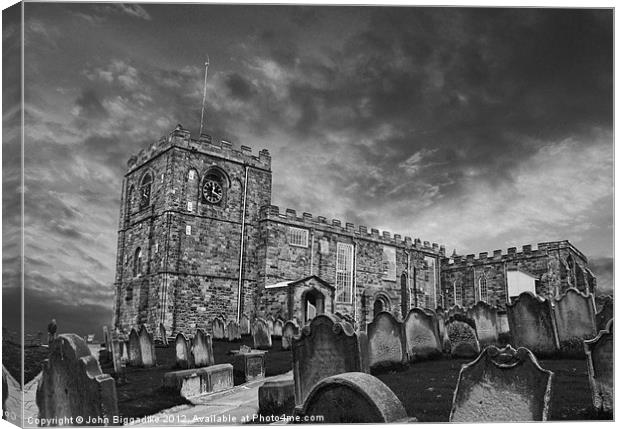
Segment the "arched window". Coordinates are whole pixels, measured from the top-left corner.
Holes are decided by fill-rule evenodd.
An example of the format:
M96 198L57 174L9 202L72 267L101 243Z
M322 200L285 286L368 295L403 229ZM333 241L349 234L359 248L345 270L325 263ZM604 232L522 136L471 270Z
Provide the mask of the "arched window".
M464 306L463 305L463 295L462 286L456 282L455 280L453 284L454 294L454 305Z
M140 204L139 206L141 210L149 206L150 204L152 177L150 173L146 173L143 177L140 184Z
M483 274L479 279L478 291L479 295L479 300L484 302L488 302L488 295L487 280L485 275Z
M136 277L140 276L142 273L142 251L140 247L138 247L135 252L134 257L133 275Z

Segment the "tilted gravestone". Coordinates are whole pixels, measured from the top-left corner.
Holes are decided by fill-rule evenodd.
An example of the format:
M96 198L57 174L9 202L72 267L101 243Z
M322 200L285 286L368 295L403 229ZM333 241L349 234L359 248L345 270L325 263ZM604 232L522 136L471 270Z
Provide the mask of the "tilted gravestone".
M272 342L271 335L269 330L268 323L265 319L257 318L254 323L252 331L253 335L254 348L259 349L270 349L272 346Z
M299 333L299 328L296 322L290 320L285 323L283 327L282 340L282 349L287 350L291 349L292 345L293 338Z
M274 323L273 333L273 337L277 338L281 338L282 337L282 333L284 321L280 319L276 319Z
M550 356L556 354L559 349L559 344L553 311L549 300L539 298L529 292L523 292L519 296L512 304L508 303L507 306L508 318L512 340L515 346L524 347L533 352L537 357Z
M228 322L227 327L227 332L228 340L231 342L241 339L241 336L239 326L236 321L232 320Z
M321 423L376 423L405 422L408 416L402 404L395 394L379 379L371 375L360 372L348 372L325 378L313 387L303 405L299 410L298 415L303 416L322 416Z
M551 399L553 373L540 367L536 358L529 350L522 348L515 350L510 346L500 349L494 346L488 346L476 360L463 366L460 372L454 396L450 417L450 422L502 422L525 421L547 421Z
M141 354L142 366L146 368L152 367L156 365L156 361L155 346L151 332L143 325L140 330L139 334L140 350Z
M300 336L293 339L293 368L295 384L295 397L297 406L303 404L312 387L319 381L329 376L348 372L369 372L368 365L367 346L349 323L344 321L338 321L334 316L327 314L322 314L317 316L307 325L302 328Z
M446 321L446 328L451 347L450 352L453 357L468 358L477 356L480 352L480 345L477 337L475 324L474 320L460 314L456 314Z
M97 426L112 425L113 417L118 415L117 397L115 382L111 376L103 373L97 361L82 338L74 334L62 334L49 346L49 357L43 365L43 372L36 391L36 402L39 412L38 417L52 425L51 421L72 421L76 424L81 425L80 419L90 418Z
M193 363L195 367L204 367L214 365L214 360L211 336L207 334L201 329L197 329L196 333L192 341L191 354L193 358Z
M614 383L613 354L614 349L612 328L613 324L613 318L608 323L606 330L599 331L598 335L593 339L584 341L588 372L594 407L599 410L606 412L613 412L614 397L613 392Z
M132 366L142 366L141 348L140 343L140 338L137 332L134 327L130 332L128 341L129 355L129 364Z
M117 383L121 384L125 382L124 372L125 368L122 362L122 341L119 340L119 334L113 331L110 337L111 347L111 354L113 366L113 371L117 378Z
M412 308L407 315L404 322L404 330L405 348L409 361L432 358L440 355L442 349L439 337L437 322L434 313L430 314L419 308Z
M600 300L601 304L600 306L597 306L596 321L597 331L605 330L605 328L609 320L610 320L614 317L613 304L613 300L610 296L606 296Z
M264 320L266 321L270 336L274 336L274 329L275 319L270 315Z
M212 323L212 329L213 339L224 339L225 337L225 327L224 320L220 317L215 317Z
M240 333L242 336L245 335L249 335L251 334L250 327L250 320L245 314L241 316L239 324Z
M497 345L499 337L499 322L497 313L498 309L482 301L478 301L475 305L467 310L467 317L473 319L475 323L477 336L481 347L485 347L489 345Z
M554 300L555 304L553 308L561 354L566 356L583 357L584 353L583 341L595 337L597 333L596 325L594 300L592 295L586 295L574 288L570 288L560 297Z
M368 345L369 363L370 367L376 367L396 365L402 364L406 362L406 352L403 328L403 323L399 321L389 312L380 312L375 317L371 323L367 325Z
M181 332L179 332L174 340L174 348L176 355L176 367L179 368L186 369L190 368L194 366L192 360L191 350L192 346L191 341Z

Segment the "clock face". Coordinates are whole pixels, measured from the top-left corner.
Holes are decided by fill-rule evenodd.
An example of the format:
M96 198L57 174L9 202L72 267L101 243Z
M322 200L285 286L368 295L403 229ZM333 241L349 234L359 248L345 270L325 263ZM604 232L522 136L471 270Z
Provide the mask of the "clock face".
M213 204L220 202L222 200L223 192L221 185L217 181L213 180L207 180L203 186L203 195L206 201Z

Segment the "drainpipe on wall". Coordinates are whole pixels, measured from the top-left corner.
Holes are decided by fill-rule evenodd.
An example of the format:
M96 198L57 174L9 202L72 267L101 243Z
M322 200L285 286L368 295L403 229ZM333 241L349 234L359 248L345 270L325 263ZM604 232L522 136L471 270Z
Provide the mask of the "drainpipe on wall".
M247 196L248 174L249 169L247 165L244 166L245 172L244 188L243 205L242 214L241 231L240 246L239 269L238 292L237 315L237 323L241 322L240 321L241 313L242 299L241 295L242 293L243 271L244 246L245 224L246 210Z
M310 233L311 246L310 265L310 276L314 275L313 274L314 253L314 230L312 229Z
M353 286L353 318L356 322L357 320L357 308L356 285L356 261L357 257L356 253L357 249L357 246L355 242L353 242L353 259L352 263L353 265L352 274L353 280L352 278Z

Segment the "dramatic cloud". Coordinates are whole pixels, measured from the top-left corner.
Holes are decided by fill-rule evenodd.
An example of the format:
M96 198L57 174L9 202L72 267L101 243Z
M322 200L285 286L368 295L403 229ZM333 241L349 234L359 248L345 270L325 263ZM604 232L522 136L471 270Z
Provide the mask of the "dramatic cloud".
M200 124L205 58L210 57L206 110L207 132L240 145L269 149L273 159L273 204L441 243L461 253L473 253L550 240L568 239L588 256L602 288L610 290L613 247L612 118L613 17L612 10L433 8L158 5L29 3L26 8L25 264L28 297L40 311L29 325L33 330L54 315L80 333L99 332L99 326L111 320L118 209L122 177L129 156L167 133L179 122L196 134ZM15 248L6 238L19 236L15 191L19 186L18 126L4 127L4 214L6 220L3 271L6 283L17 283ZM4 124L15 124L20 110L5 106ZM10 39L11 27L6 26L4 37ZM11 81L2 82L12 92Z

